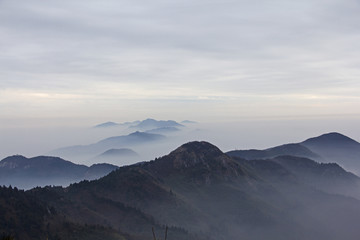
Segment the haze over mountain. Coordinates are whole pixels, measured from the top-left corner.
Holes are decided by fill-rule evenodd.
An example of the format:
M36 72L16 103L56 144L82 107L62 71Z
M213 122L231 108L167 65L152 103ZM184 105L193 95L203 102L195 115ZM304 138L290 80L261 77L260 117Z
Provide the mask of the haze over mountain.
M132 150L133 149L125 148L121 148L119 149L110 149L95 157L94 160L98 161L99 162L104 162L102 161L109 162L120 161L125 158L128 159L139 159L139 154Z
M323 162L335 162L341 165L346 169L354 172L360 175L360 143L346 136L335 132L331 132L333 133L324 134L320 136L313 138L308 139L300 144L319 154L323 158Z
M161 128L157 128L145 131L148 133L163 134L165 134L172 133L180 131L180 129L175 127L159 127Z
M108 128L120 126L129 126L138 124L142 121L137 120L136 121L128 122L118 123L110 121L99 124L94 126L94 128Z
M69 185L38 187L24 191L14 187L0 187L0 234L14 236L16 240L264 240L358 240L360 235L359 151L360 133L360 0L245 1L201 0L190 1L138 0L75 1L71 0L17 0L2 0L0 4L0 160L5 158L0 180L13 181L20 186L57 183ZM120 167L100 163L99 156Z
M336 194L341 194L347 196L351 196L360 199L360 193L359 189L360 185L360 178L354 174L346 171L337 164L335 163L319 163L307 158L285 155L269 159L245 161L237 158L235 159L249 166L257 171L259 175L270 179L272 183L276 182L279 183L284 181L289 182L293 182L300 181L305 184L326 192Z
M61 148L54 150L49 153L51 155L57 156L70 159L89 159L94 157L108 150L112 149L123 148L153 143L161 141L165 139L166 137L162 135L142 132L137 131L127 135L110 137L104 139L92 144L86 145L78 145Z
M335 164L321 164L309 159L291 156L283 156L265 160L248 160L230 157L215 146L206 142L190 142L179 147L167 155L154 160L120 168L99 180L82 182L65 188L55 188L51 187L34 189L26 193L65 216L70 225L76 224L80 226L105 225L110 227L105 232L120 230L130 238L144 239L152 235L151 230L153 226L160 232L162 225L172 226L169 230L169 238L174 239L238 239L261 240L286 239L311 240L328 239L333 240L341 238L355 240L360 234L356 224L360 219L360 202L357 198L359 178ZM345 185L348 192L344 191Z
M116 157L119 156L126 156L130 157L133 156L137 156L138 154L132 150L127 148L122 148L120 149L110 149L99 155L99 156L103 157L112 156Z
M93 127L96 128L107 128L117 126L120 124L113 122L109 121L109 122L102 123L95 126Z
M340 133L332 132L316 137L311 138L299 143L287 144L263 150L235 150L227 152L228 155L233 156L240 157L248 160L273 158L278 156L287 155L314 159L320 162L333 162L337 163L348 170L358 174L360 173L360 143Z
M142 121L137 124L130 126L130 128L135 128L141 130L149 130L162 128L177 127L183 127L183 125L176 122L177 121L171 120L157 120L149 118L147 119Z
M283 145L263 150L257 150L253 149L249 150L233 150L226 153L230 156L240 157L248 160L257 159L266 159L284 155L288 155L302 157L306 157L314 159L320 159L321 157L317 154L311 151L311 150L300 144L285 144Z
M195 124L198 122L194 121L188 120L184 120L180 122L183 124Z
M75 164L57 157L42 156L29 158L19 155L8 157L0 161L0 185L11 186L17 187L21 189L29 189L37 186L58 185L66 186L72 183L78 182L82 180L93 180L104 176L119 167L109 164L96 164L89 167L82 165Z
M84 136L82 140L72 145L54 149L56 150L47 151L45 155L52 155L68 159L74 162L85 164L92 164L99 160L99 156L106 151L113 149L128 148L132 148L138 155L118 157L118 159L114 158L104 158L100 161L105 161L112 164L119 165L130 164L141 161L164 154L168 150L184 141L183 139L192 139L191 135L188 136L191 128L187 128L173 120L157 120L148 118L142 121L131 121L122 123L106 122L98 125L91 129L94 131L88 130L86 134L90 134L98 137L94 144ZM171 137L165 143L165 136Z

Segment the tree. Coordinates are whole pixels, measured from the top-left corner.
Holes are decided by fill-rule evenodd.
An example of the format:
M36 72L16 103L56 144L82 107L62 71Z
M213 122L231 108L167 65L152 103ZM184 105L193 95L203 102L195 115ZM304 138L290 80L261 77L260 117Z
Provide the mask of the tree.
M1 239L2 240L15 240L13 239L15 238L10 235L3 235Z
M158 240L156 237L154 229L154 227L152 228L153 238L154 240ZM165 234L165 239L163 240L167 240L167 236L168 228L166 225Z

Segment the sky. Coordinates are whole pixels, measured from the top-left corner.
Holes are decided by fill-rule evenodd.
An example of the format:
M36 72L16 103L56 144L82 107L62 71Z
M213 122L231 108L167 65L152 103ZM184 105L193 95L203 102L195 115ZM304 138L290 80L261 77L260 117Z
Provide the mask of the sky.
M89 0L54 0L50 1L32 0L0 0L0 116L2 125L11 127L47 119L40 124L71 124L112 120L124 121L152 117L163 119L193 119L199 121L252 118L267 118L348 116L353 118L360 116L360 57L360 0L309 0L301 1L277 0L273 1L221 0L172 1L114 0L101 1Z
M157 0L106 0L102 1L88 0L0 0L0 118L1 144L15 145L20 139L28 145L22 136L28 134L26 140L43 127L51 136L50 128L82 126L86 127L107 121L125 122L149 118L183 120L188 119L200 122L245 122L271 121L269 125L279 122L271 133L285 135L294 123L298 130L294 140L304 140L304 133L338 130L343 130L356 139L360 139L360 131L356 124L360 118L360 0L276 0L272 1L258 0L177 0L173 1ZM266 143L257 138L258 146L269 145L270 137ZM285 120L287 129L280 130ZM31 143L41 144L38 140Z

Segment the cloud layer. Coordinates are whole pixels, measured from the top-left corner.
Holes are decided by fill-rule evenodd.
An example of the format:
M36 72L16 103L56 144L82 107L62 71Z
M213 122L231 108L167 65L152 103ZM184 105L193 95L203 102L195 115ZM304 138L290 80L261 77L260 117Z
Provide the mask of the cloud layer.
M342 1L338 0L272 1L232 1L228 0L166 1L161 0L147 1L139 0L125 1L72 1L68 0L44 1L37 0L25 1L1 0L0 5L0 103L2 119L18 118L35 115L41 117L88 117L101 115L105 118L122 116L124 120L157 115L167 118L189 115L197 119L212 117L273 116L331 114L360 114L357 108L360 96L360 61L358 57L360 50L360 2L356 0ZM118 111L128 111L128 117L123 117Z

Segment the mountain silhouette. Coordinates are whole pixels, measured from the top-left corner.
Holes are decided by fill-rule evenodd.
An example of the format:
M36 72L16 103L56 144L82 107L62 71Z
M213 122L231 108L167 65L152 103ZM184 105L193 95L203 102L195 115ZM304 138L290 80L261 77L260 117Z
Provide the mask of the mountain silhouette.
M110 149L100 154L92 159L92 162L115 162L119 164L119 165L123 165L122 162L125 161L132 160L136 160L140 159L140 155L131 149L129 148L120 148L118 149Z
M281 167L282 177L286 176L287 178L283 178L280 180L287 181L299 181L316 188L329 193L339 194L356 197L360 199L360 193L358 190L360 186L360 178L354 174L346 171L337 164L335 163L319 163L311 159L293 156L287 156L283 155L271 159L263 160L252 160L247 163L259 169L266 169L272 171L272 174L278 175L279 167L277 167L275 171L274 168L270 168L266 165L273 164L279 164ZM259 168L261 164L267 166ZM264 176L264 173L260 174Z
M291 156L280 156L265 160L247 160L229 156L213 145L207 142L190 142L179 147L167 155L148 162L122 167L95 181L83 181L65 188L51 188L31 190L43 201L50 202L55 209L74 221L83 224L102 224L106 222L111 228L119 228L130 235L145 238L151 235L151 225L159 226L164 225L172 226L173 239L238 239L240 233L243 239L312 239L337 239L341 236L346 236L346 239L356 239L360 231L356 231L356 222L360 221L360 202L355 195L348 195L344 192L338 191L340 187L347 186L353 190L358 181L358 177L343 170L338 164L321 164L309 159Z
M102 123L95 126L93 127L96 128L106 128L118 126L120 124L113 122L109 121L109 122Z
M184 120L180 123L185 124L195 124L198 122L194 121L188 120Z
M122 157L124 156L129 157L134 156L138 156L138 154L134 151L130 149L126 148L122 148L120 149L110 149L99 155L99 157Z
M57 156L70 159L73 158L82 158L87 159L92 158L110 149L124 148L160 141L165 139L166 137L162 135L142 132L137 131L127 135L110 137L99 141L99 142L88 145L78 145L61 148L54 150L49 153L51 155Z
M325 163L336 163L343 167L347 170L360 175L360 143L340 133L332 132L316 137L310 138L302 142L298 143L287 144L263 150L258 150L254 149L248 150L235 150L227 152L228 156L238 157L249 160L262 159L267 159L285 155L306 158L310 158L310 159Z
M239 176L240 175L245 175L245 172L239 164L231 158L225 154L217 147L207 142L191 142L181 146L166 156L165 156L147 164L148 169L162 176L168 176L172 174L182 174L188 180L192 180L205 183L208 183L216 179L225 179Z
M339 164L348 170L354 172L358 174L360 173L360 143L346 136L335 132L324 134L323 135L305 140L300 144L306 147L312 151L317 153L323 158L322 162L335 162Z
M54 185L61 185L66 186L71 183L78 182L85 179L92 180L103 176L116 169L117 166L106 164L97 164L90 167L73 163L57 157L42 156L29 158L19 155L14 155L6 158L0 161L0 185L8 185L15 186L22 189L29 189L37 186Z
M180 129L175 127L159 127L161 128L157 128L145 131L148 133L163 134L172 133L180 131Z
M158 128L177 127L183 127L183 125L176 122L177 121L170 120L164 121L166 120L157 120L149 118L147 119L142 121L137 124L131 126L131 128L135 128L141 130L149 130Z
M256 149L248 150L236 150L227 152L228 155L243 158L248 160L259 159L266 159L284 155L288 155L316 159L320 159L320 156L306 147L300 144L294 143L292 144L286 144L279 146L262 150L254 150Z

